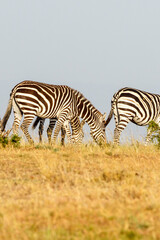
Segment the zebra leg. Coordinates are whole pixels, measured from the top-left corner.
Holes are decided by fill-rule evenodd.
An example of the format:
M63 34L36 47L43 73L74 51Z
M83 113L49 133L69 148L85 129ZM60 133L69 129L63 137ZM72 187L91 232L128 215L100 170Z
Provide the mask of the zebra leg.
M122 130L121 130L116 127L114 131L114 139L113 144L118 145L119 145L120 141L120 135Z
M42 143L42 136L44 128L44 125L45 119L40 119L39 130L39 142Z
M69 120L65 120L65 121L62 128L61 129L61 138L66 138L65 137L65 133L66 133L69 144L71 141L71 132L69 122ZM63 134L62 132L63 130ZM62 143L62 139L61 140Z
M13 134L18 134L18 131L19 127L22 117L23 114L22 113L17 105L13 99L13 107L14 117L14 121L12 127L13 130Z
M57 119L55 118L51 119L50 120L49 126L47 130L47 135L49 144L51 144L51 140L52 132L55 126Z
M118 121L120 122L116 122L116 127L114 131L114 142L112 142L116 145L119 145L120 141L120 136L121 132L125 129L127 125L130 121L130 118L126 117L123 117L123 118Z
M64 146L64 143L66 131L65 128L61 127L61 145Z
M54 133L53 140L53 144L55 142L58 135L60 131L62 126L63 126L65 120L66 120L68 113L69 112L62 112L61 115L60 115L58 120L57 121Z
M24 134L29 142L30 143L32 144L33 142L34 144L33 140L30 135L28 131L28 128L29 126L33 120L35 116L36 115L24 115L24 117L23 121L21 125L21 128Z
M82 143L82 142L84 135L83 130L83 126L85 123L84 119L80 124L80 122L79 118L80 117L76 116L72 118L71 121L72 135L72 139L71 137L72 142L78 144Z

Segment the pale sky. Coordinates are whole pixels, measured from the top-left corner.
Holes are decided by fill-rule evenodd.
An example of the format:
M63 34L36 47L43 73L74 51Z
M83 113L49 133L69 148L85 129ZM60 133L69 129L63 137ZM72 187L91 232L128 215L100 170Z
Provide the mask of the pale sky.
M0 0L0 97L1 101L0 110L0 117L2 118L7 107L10 91L16 84L24 80L32 80L54 84L67 85L80 91L100 112L109 114L110 109L110 102L113 95L116 91L123 87L128 86L155 93L160 93L160 0L136 0L132 1L126 0L45 0L6 0L4 1ZM146 135L146 127L136 127L134 124L130 123L124 132L128 133L133 132L135 136ZM108 128L113 134L114 126L114 119L112 119L106 130L108 136ZM13 119L13 112L8 124L11 126Z

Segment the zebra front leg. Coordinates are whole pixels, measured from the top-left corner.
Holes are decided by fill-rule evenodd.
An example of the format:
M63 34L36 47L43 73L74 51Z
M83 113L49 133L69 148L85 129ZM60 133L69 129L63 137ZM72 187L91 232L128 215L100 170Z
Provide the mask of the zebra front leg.
M21 128L23 132L29 143L33 144L34 142L30 135L28 131L28 128L31 123L33 120L35 116L36 115L26 115L25 114L24 119L21 125Z
M61 130L61 139L62 137L61 141L62 143L62 139L64 144L65 133L67 135L67 139L70 144L71 142L71 131L69 123L69 120L65 120L63 126Z
M113 144L115 145L119 145L120 141L120 135L121 131L119 129L115 128L114 133L114 139Z
M71 141L76 144L81 144L84 136L83 130L83 126L85 123L85 122L83 119L81 123L80 120L78 116L74 116L71 120L72 136Z
M61 115L57 121L55 129L52 143L55 143L56 141L56 139L61 129L61 127L63 127L64 122L66 119L66 117L68 113L64 113L66 114L61 114Z

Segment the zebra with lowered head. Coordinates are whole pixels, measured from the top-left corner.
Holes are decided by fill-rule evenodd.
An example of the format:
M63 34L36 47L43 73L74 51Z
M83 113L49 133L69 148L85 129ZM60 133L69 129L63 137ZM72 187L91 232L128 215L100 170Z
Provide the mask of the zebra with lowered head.
M85 122L87 122L90 128L90 133L93 138L95 141L100 143L102 140L102 142L106 141L105 130L105 115L107 114L102 115L92 104L92 103L83 96L79 91L75 90L73 90L75 94L76 98L77 105L78 111L78 116L82 118ZM35 129L38 123L40 122L39 127L39 138L41 142L42 131L43 132L44 123L44 119L38 118L37 118L33 124L33 127L31 128ZM56 119L50 119L50 121L49 126L47 130L47 134L49 142L51 141L51 137L53 129L56 123ZM74 134L74 138L73 136L75 143L80 142L79 137L81 140L81 135L79 135L83 133L80 132L80 134ZM71 121L71 126L74 130L74 127L76 123ZM63 132L65 131L62 131L62 144L64 141L64 137ZM82 128L82 127L84 123L82 120L80 127Z
M68 115L70 114L77 118L80 117L87 122L90 127L90 131L92 136L95 141L100 142L106 142L105 129L105 121L104 117L84 96L79 92L67 86L61 85L52 85L38 82L30 81L23 81L15 86L12 90L10 98L6 112L2 120L1 127L1 131L3 132L10 115L13 105L14 117L13 129L15 133L19 127L23 114L24 116L23 121L21 125L22 130L29 141L33 141L28 131L28 128L35 116L42 118L50 118L48 119L56 118L58 119L56 125L54 133L53 140L55 141L62 126Z
M105 126L107 126L111 119L114 113L115 123L114 138L114 142L115 144L119 144L120 135L121 133L125 128L129 122L132 122L140 126L144 126L149 124L149 122L153 120L154 121L158 124L160 125L160 95L156 94L154 94L143 91L137 89L125 87L121 89L114 94L112 99L111 102L111 109L108 117L106 121ZM147 144L150 139L151 134L149 131L146 138L146 142Z

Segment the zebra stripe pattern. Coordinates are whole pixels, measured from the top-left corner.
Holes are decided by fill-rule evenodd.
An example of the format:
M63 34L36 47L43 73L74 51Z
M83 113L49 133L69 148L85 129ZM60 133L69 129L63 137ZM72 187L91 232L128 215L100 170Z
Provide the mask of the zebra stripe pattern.
M144 126L149 124L149 122L153 120L157 123L159 124L160 122L160 95L150 93L136 89L126 87L121 89L117 92L114 95L111 102L111 110L107 119L106 122L105 126L107 126L111 119L114 113L115 122L116 128L115 126L114 135L114 143L119 144L120 135L121 133L125 128L129 122L132 122L140 126ZM148 132L146 140L146 142L148 142L150 138L150 132Z
M76 90L74 90L74 93L76 97L77 106L78 110L78 116L84 120L86 122L87 122L90 128L90 133L95 142L100 143L106 142L105 127L105 120L106 114L103 114L103 115L95 108L91 102L84 97L81 93Z
M21 119L24 114L24 118L21 127L22 130L29 141L33 141L28 131L28 128L34 117L37 116L41 118L50 118L48 119L56 118L58 119L56 125L54 133L53 140L55 141L62 126L68 115L71 114L75 118L81 117L89 124L92 136L93 136L94 140L98 142L106 140L105 131L105 121L102 114L79 92L67 86L61 85L51 85L38 82L30 81L23 81L15 86L12 91L10 97L7 109L2 122L1 130L4 131L6 124L11 113L12 105L14 112L14 121L13 128L14 132L17 132Z

